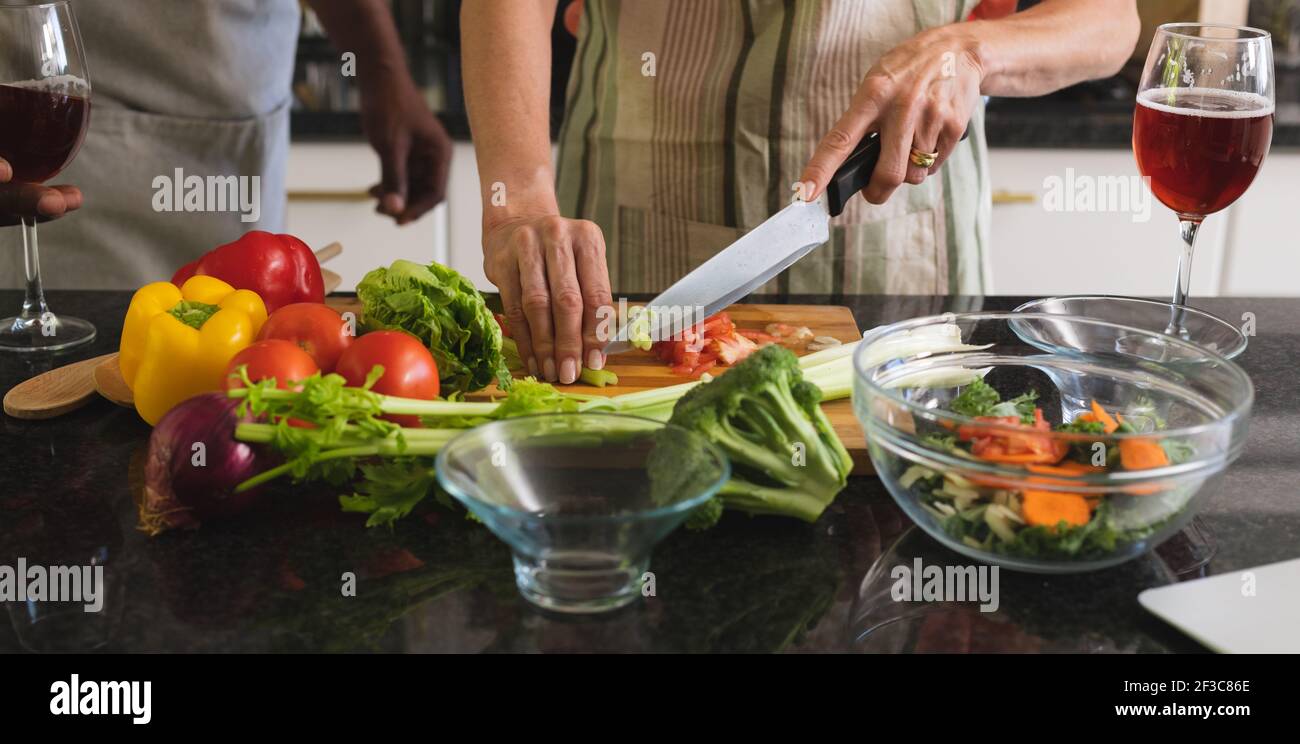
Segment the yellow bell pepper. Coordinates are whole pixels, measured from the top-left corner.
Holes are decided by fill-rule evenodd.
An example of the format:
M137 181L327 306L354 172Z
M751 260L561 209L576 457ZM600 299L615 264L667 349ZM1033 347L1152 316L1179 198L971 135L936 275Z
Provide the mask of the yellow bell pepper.
M140 288L132 298L124 323L120 348L119 363L126 384L132 390L137 411L152 426L177 404L196 395L221 389L226 368L233 356L254 342L267 316L264 303L255 292L237 289L218 279L202 275L192 277L179 288L168 282L153 283Z

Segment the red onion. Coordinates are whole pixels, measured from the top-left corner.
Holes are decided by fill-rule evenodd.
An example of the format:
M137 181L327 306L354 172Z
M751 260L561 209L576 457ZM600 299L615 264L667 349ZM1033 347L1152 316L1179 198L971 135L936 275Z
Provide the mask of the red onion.
M150 438L143 497L139 506L141 529L152 535L176 528L198 528L200 521L231 516L245 510L256 500L259 489L237 494L234 487L263 470L263 457L254 446L235 440L235 427L241 421L235 410L240 402L229 398L223 393L208 393L191 398L172 409L156 425Z

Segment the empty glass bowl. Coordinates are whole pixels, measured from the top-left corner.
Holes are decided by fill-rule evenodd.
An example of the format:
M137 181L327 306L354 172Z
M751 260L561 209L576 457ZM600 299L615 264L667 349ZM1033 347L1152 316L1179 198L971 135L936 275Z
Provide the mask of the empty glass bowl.
M547 610L569 613L589 613L613 610L639 598L652 547L681 523L692 510L712 497L731 475L726 456L699 434L651 420L610 413L527 415L472 428L449 442L436 456L438 482L512 548L517 586L527 600Z
M916 318L871 331L855 355L854 409L865 430L875 470L900 506L919 526L948 547L967 556L1021 570L1049 573L1081 572L1118 564L1144 553L1182 528L1212 491L1245 442L1254 387L1239 366L1199 346L1155 332L1090 318L1040 313L988 312ZM977 419L953 411L954 401L978 379L995 389L1003 401L1033 392L1044 423L1036 427L1019 424L1016 410L995 412L1011 420ZM943 327L977 349L948 352L923 352L877 364L868 363L866 350L876 343L898 341L908 334L943 334ZM1067 431L1061 425L1096 418L1094 403L1117 428ZM1161 344L1161 360L1129 352L1130 342ZM1026 339L1071 339L1072 346L1054 352Z
M1123 351L1159 360L1166 348L1163 344L1166 329L1174 312L1180 309L1187 336L1183 338L1229 359L1239 356L1247 347L1247 338L1242 330L1216 315L1190 307L1175 308L1170 302L1130 297L1102 295L1081 295L1037 299L1016 307L1016 312L1045 313L1094 318L1116 324L1134 327L1153 334L1118 336L1116 342ZM1087 342L1075 343L1075 339L1046 336L1030 337L1024 340L1047 351L1057 351L1082 346L1087 349Z

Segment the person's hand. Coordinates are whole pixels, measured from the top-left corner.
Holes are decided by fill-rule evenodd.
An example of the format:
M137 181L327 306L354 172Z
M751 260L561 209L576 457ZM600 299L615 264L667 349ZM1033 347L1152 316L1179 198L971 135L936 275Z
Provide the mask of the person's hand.
M23 218L34 219L38 222L45 222L59 218L79 208L83 200L81 191L76 186L66 185L45 186L29 183L10 183L13 175L12 166L0 157L0 226L10 226L18 224Z
M592 369L603 368L602 342L597 335L599 307L613 307L603 237L600 228L592 222L549 215L518 218L490 227L484 237L484 267L487 278L499 288L509 329L531 374L567 384L576 381L583 364Z
M369 191L380 201L376 211L394 218L400 226L415 221L444 200L452 151L452 141L442 125L426 106L420 93L408 79L384 79L363 87L362 111L364 131L380 158L382 171L381 182Z
M891 50L870 69L854 95L849 108L822 139L800 177L808 200L822 193L835 172L869 131L881 132L881 155L871 180L862 193L869 203L883 204L902 183L918 184L941 167L964 133L979 96L984 75L977 44L960 23L927 30ZM934 164L925 169L910 161L912 147L923 153L938 153Z

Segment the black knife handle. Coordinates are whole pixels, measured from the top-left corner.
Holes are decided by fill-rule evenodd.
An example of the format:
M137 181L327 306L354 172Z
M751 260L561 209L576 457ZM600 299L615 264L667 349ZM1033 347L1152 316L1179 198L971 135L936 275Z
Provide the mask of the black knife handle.
M829 213L833 218L841 214L850 198L865 188L870 181L881 154L881 146L878 132L868 132L833 176L827 187L828 207ZM968 138L969 130L962 134L961 140Z
M869 132L863 138L833 176L827 187L828 206L829 214L833 217L839 216L843 211L849 199L867 186L878 162L881 152L881 146L878 132Z

